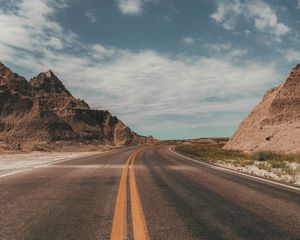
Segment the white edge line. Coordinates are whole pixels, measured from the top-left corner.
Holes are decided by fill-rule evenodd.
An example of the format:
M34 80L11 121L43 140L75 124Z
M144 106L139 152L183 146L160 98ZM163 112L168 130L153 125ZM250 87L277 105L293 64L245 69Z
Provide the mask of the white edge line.
M176 152L177 151L172 150L172 147L174 147L174 146L170 146L169 149L170 152L186 159L209 167L215 169L222 171L225 171L250 178L251 178L264 182L271 183L271 184L287 188L295 190L300 191L300 188L288 185L273 181L250 175L248 174L242 173L238 171L228 169L221 166L217 166L199 161L185 156Z
M107 151L99 152L88 154L87 154L80 156L75 156L70 158L58 160L57 161L49 162L47 163L34 166L32 166L27 169L16 171L15 171L1 175L0 174L0 178L6 177L8 176L15 175L19 173L25 172L40 168L62 162L73 160L78 158L82 158L90 156L95 156L93 155L108 153L119 150L119 148L117 149L109 150Z

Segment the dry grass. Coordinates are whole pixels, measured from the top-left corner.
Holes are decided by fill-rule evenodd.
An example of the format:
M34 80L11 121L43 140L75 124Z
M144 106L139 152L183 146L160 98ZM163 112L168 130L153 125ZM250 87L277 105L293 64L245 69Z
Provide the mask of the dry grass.
M224 142L203 142L199 143L194 143L190 145L179 145L175 147L177 151L187 155L195 157L202 160L203 161L211 162L215 162L219 160L232 160L241 161L245 163L243 164L248 164L247 160L250 160L249 155L246 154L238 151L230 151L222 149L223 145L224 147Z
M261 169L276 173L278 176L285 175L289 175L294 176L300 173L300 169L299 167L295 169L291 168L289 163L300 163L300 155L294 154L288 154L278 153L267 151L256 152L250 155L242 152L226 150L222 149L225 143L224 141L216 142L218 141L213 142L202 142L186 144L177 145L176 150L181 153L200 160L211 163L223 162L224 163L229 163L236 167L245 167L248 165L254 165Z
M262 151L252 154L252 158L258 161L259 161L263 162L259 164L259 167L263 167L261 168L270 171L273 169L271 168L278 170L275 172L279 175L286 174L294 176L298 174L299 172L298 168L294 169L290 167L288 163L294 162L295 163L300 163L300 155L298 154L289 154L279 153L268 151Z
M295 162L300 163L300 154L287 154L274 152L268 151L260 151L252 154L252 158L259 161L272 161L281 162L279 161Z

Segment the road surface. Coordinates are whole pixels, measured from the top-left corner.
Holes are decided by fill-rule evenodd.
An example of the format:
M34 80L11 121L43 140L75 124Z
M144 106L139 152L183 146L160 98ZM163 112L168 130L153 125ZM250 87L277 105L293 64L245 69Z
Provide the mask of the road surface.
M134 239L138 240L149 239L157 240L162 239L178 240L193 239L273 239L300 239L300 191L271 183L225 171L193 161L170 152L169 146L153 146L141 148L134 147L119 149L114 151L52 164L36 169L0 178L0 240L35 239L51 239L55 240L82 239Z

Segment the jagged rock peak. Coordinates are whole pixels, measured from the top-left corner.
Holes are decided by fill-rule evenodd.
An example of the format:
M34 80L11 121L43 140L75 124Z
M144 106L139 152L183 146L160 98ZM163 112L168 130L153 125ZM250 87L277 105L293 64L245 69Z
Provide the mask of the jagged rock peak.
M0 89L2 90L6 89L10 90L15 91L23 95L30 96L31 92L31 88L27 80L23 77L13 72L1 62L0 63Z
M13 74L13 72L0 61L0 78L6 77L6 75L11 74Z
M293 68L296 69L300 69L300 63L299 63Z
M71 96L71 93L67 90L63 84L59 79L53 72L52 70L48 70L47 72L43 72L39 74L35 77L30 80L30 84L34 89L34 93L41 92L41 91L45 93L61 93Z
M122 146L130 144L135 144L153 142L154 140L146 137L140 136L131 131L125 124L116 117L112 116L108 111L96 110L90 109L87 103L79 99L75 99L58 78L51 70L40 74L30 80L30 83L24 78L15 74L1 63L0 68L0 142L4 142L9 144L14 143L30 146L47 143L44 148L46 148L53 143L54 148L72 145L78 147L88 144L96 144ZM1 70L6 77L2 81Z
M297 64L292 70L289 75L288 78L288 79L291 78L300 77L300 64Z
M23 77L14 72L0 61L0 82L3 82L7 83L11 81L26 81L27 83L27 80Z
M49 78L51 78L55 76L56 77L52 70L50 68L46 73L45 71L45 75Z

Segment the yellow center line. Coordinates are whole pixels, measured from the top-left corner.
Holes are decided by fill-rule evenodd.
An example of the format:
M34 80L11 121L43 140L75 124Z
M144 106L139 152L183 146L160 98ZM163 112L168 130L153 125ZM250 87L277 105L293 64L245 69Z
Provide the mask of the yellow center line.
M119 187L117 199L115 208L114 217L111 234L111 240L123 240L127 239L127 203L126 199L127 199L126 193L127 189L126 185L128 173L129 166L130 164L130 190L131 208L132 218L133 232L134 240L150 240L145 219L136 182L134 170L134 162L136 157L140 151L135 151L127 160L125 166L123 170Z
M132 158L132 156L130 156L127 160L124 169L123 169L121 178L119 186L117 199L115 207L114 217L111 234L111 240L123 240L127 239L127 210L126 212L127 204L127 198L126 193L127 189L126 186L128 170L130 162Z
M138 154L137 152L133 157L131 162L130 169L130 189L131 207L132 217L133 231L133 235L135 240L146 240L150 239L149 236L145 219L142 207L141 202L136 183L134 169L134 165L135 159Z

